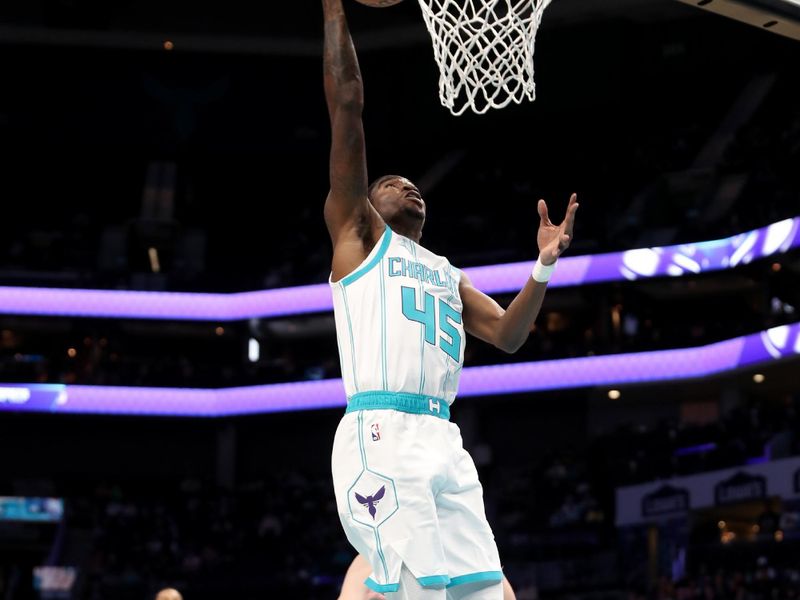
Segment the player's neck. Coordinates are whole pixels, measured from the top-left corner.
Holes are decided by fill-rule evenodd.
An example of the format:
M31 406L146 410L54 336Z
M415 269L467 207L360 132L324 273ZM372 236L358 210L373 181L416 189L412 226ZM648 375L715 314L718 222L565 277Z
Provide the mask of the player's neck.
M417 228L412 228L405 226L402 224L395 223L395 224L390 225L391 229L398 234L411 240L418 244L420 243L421 237L421 230Z

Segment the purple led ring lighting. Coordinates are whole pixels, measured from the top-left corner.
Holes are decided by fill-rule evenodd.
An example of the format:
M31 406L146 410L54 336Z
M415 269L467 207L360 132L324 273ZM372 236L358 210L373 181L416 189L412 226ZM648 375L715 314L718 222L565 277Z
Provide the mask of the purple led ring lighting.
M800 322L708 345L701 347L475 367L463 369L458 398L622 384L638 384L703 377L753 365L800 355ZM0 384L0 410L44 412L213 417L341 407L345 405L345 392L340 379L232 388L206 389Z
M332 310L332 297L327 283L229 294L156 292L13 287L0 287L0 313L14 314L90 317L211 321L219 322L323 312ZM785 252L800 245L800 217L778 222L766 227L720 240L655 248L645 248L612 253L561 258L549 287L562 287L621 280L634 280L665 276L679 276L732 268L751 261ZM533 261L463 269L476 287L488 294L504 293L518 291L530 275Z

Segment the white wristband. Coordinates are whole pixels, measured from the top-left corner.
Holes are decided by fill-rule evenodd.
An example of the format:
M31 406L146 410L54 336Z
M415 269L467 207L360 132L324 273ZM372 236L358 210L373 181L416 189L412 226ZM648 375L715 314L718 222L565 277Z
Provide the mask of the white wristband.
M550 265L543 265L538 258L532 270L532 277L536 282L543 283L548 282L556 266L557 261Z

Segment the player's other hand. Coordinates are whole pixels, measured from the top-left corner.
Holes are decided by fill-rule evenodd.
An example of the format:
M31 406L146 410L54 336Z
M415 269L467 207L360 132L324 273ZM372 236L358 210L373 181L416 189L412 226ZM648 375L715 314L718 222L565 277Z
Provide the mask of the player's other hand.
M545 200L539 199L537 208L540 218L540 222L537 237L537 242L539 250L539 257L543 265L552 265L569 246L572 240L576 212L579 206L577 202L577 195L573 193L570 198L565 218L559 225L554 225L549 219L547 206Z

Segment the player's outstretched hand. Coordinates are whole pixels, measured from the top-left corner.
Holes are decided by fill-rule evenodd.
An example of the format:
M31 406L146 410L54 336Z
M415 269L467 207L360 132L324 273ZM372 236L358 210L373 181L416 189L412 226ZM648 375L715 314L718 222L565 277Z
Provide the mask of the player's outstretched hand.
M543 265L552 265L558 258L569 246L572 240L576 212L579 206L577 202L577 196L574 192L570 198L565 218L559 225L554 225L549 219L547 206L545 201L540 199L537 205L540 221L537 237L537 241L540 253L539 258Z

